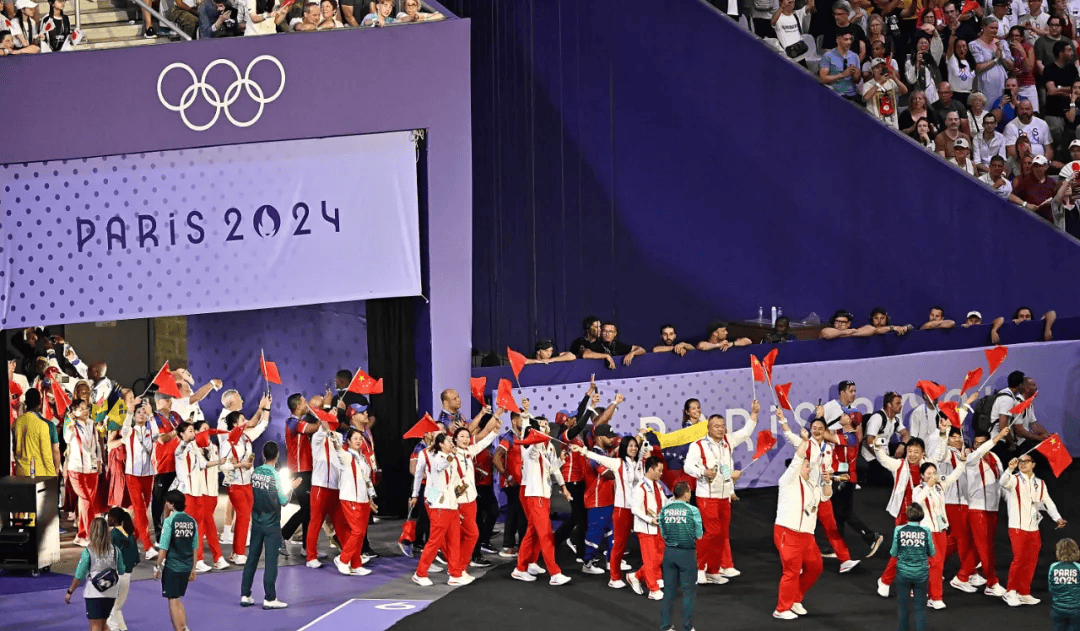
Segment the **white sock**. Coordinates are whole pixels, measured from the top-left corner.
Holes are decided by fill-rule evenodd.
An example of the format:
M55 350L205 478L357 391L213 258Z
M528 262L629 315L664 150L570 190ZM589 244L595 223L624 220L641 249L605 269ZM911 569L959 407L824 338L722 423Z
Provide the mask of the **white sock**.
M233 528L231 525L226 524L224 527L224 534L232 534Z

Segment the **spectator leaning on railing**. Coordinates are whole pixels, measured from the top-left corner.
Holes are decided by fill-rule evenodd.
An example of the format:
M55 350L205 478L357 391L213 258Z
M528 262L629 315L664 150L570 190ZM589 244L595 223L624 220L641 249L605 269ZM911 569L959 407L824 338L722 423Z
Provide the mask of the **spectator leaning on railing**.
M391 15L393 10L393 4L391 0L380 0L375 8L375 12L367 14L361 23L361 26L370 27L380 27L395 23L397 19Z

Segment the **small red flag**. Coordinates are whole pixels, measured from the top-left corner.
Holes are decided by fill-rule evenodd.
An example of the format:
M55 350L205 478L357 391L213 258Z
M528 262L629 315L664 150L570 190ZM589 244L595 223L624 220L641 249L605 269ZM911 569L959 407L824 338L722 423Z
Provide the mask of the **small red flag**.
M479 377L470 377L470 388L472 397L478 401L482 407L486 406L486 400L484 394L484 389L486 388L487 378L486 376Z
M1009 411L1009 415L1013 416L1017 416L1022 414L1032 405L1034 400L1038 393L1037 392L1029 398L1013 407Z
M228 434L228 431L208 428L196 433L195 440L196 445L201 448L205 448L209 446L209 437L213 435Z
M496 405L506 410L513 412L520 413L520 409L513 397L512 392L512 385L510 381L505 379L500 379L497 390L496 399Z
M423 438L425 434L439 431L440 427L435 422L429 414L425 413L426 414L403 435L403 439L418 438Z
M519 375L526 363L526 357L522 354L514 351L509 347L507 347L507 353L513 373L515 377L515 380L519 380Z
M963 396L966 391L973 387L977 386L981 381L983 372L981 366L968 372L961 388L961 396Z
M763 430L758 433L757 445L755 452L752 457L752 461L758 459L775 446L777 442L776 438L770 430Z
M383 394L383 379L376 380L361 369L358 369L346 391L364 395Z
M401 542L407 542L412 543L416 537L416 529L417 523L416 519L407 519L403 524L401 532L398 541Z
M526 438L514 442L518 445L523 446L528 446L541 443L548 442L551 440L551 436L536 430L530 432Z
M1008 348L1000 345L990 349L983 350L989 365L989 372L994 373L1007 357L1008 353Z
M45 25L43 28L44 32L48 33L54 30L55 26L54 22L50 19Z
M67 409L71 404L72 400L63 389L57 377L58 373L52 376L50 380L50 387L53 394L58 418L63 419Z
M750 358L753 381L765 383L765 373L762 365L755 355L751 354Z
M967 0L963 5L961 10L961 14L968 13L979 7L979 3L974 0Z
M268 383L283 385L275 362L265 361L264 353L260 352L260 366L262 374Z
M926 380L921 380L917 382L917 387L936 404L937 400L946 392L947 388L945 387Z
M234 445L239 443L243 434L245 430L245 424L238 423L228 434L228 442Z
M315 408L309 408L313 415L320 420L327 423L331 431L336 430L339 424L339 419L335 413L321 409Z
M778 348L774 348L766 355L763 361L763 366L769 383L772 384L772 372L774 364L778 354Z
M776 385L774 388L776 393L778 402L781 408L791 411L794 411L789 400L789 395L792 384L790 381L789 383Z
M955 401L944 401L937 405L939 411L943 413L949 420L953 427L961 428L961 422L958 411L958 403Z
M1059 435L1055 433L1038 445L1036 449L1042 453L1048 460L1053 470L1055 477L1059 477L1062 472L1071 464L1073 459L1063 443Z
M153 380L152 383L157 386L158 392L174 398L180 398L182 395L174 380L170 371L168 361L166 361Z

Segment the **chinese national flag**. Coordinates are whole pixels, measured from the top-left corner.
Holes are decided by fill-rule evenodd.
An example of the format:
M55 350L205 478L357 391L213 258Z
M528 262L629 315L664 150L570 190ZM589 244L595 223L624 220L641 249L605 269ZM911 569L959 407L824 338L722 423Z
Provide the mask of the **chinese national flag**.
M932 400L936 404L937 400L948 390L945 387L926 380L921 380L917 382L917 387Z
M945 401L937 405L939 411L945 415L949 420L953 427L961 428L961 421L958 412L958 403L955 401Z
M260 367L263 375L267 382L280 385L283 385L275 362L266 361L262 351L260 354Z
M170 371L168 361L166 361L155 377L152 382L162 394L175 398L181 397L182 395L175 382Z
M376 380L361 369L358 369L346 391L364 395L383 394L383 379Z
M552 439L550 436L542 432L533 430L529 434L527 437L519 441L514 441L521 446L528 446L541 443L548 442Z
M789 383L777 385L774 387L776 393L778 402L781 408L791 411L794 411L789 400L789 393L793 383Z
M510 381L505 379L500 379L498 386L496 398L496 405L506 410L513 412L520 413L520 409L513 397L512 392L512 385Z
M486 407L486 400L484 394L484 389L486 388L487 380L487 376L483 376L479 377L474 377L470 378L470 388L472 397L478 401L482 407Z
M772 372L774 364L778 354L778 348L774 348L764 357L763 364L764 370L770 384L772 383Z
M1059 477L1062 472L1072 463L1072 458L1063 443L1059 435L1055 433L1041 443L1037 448L1048 460L1054 473L1055 477Z
M1029 398L1013 407L1009 411L1009 415L1013 416L1017 416L1022 414L1032 405L1034 400L1038 393L1037 392Z
M763 430L758 432L758 436L756 449L752 457L752 460L756 460L762 456L776 445L777 439L770 430Z
M339 424L339 421L335 413L321 409L314 408L309 408L313 415L320 420L327 423L331 431L336 430Z
M50 381L50 386L54 399L58 418L63 419L67 409L71 404L71 399L63 389L55 374ZM175 384L172 385L175 389Z
M967 0L963 5L961 10L961 14L968 13L979 7L979 3L974 0Z
M436 432L440 429L428 413L424 413L426 414L411 428L403 436L404 439L417 438L423 438L426 433Z
M230 433L223 430L213 429L208 428L196 433L195 440L196 445L201 448L205 448L209 446L209 442L210 436Z
M526 357L522 354L514 351L509 347L507 347L507 353L513 373L515 377L515 380L519 380L519 375L526 363Z
M984 352L988 362L990 373L994 373L1007 357L1008 353L1007 347L999 345L991 349L986 349Z
M755 355L751 354L750 358L752 371L752 377L755 382L765 382L765 375L764 368Z
M982 379L983 372L981 367L979 367L967 373L961 389L961 396L963 396L966 391L980 383Z

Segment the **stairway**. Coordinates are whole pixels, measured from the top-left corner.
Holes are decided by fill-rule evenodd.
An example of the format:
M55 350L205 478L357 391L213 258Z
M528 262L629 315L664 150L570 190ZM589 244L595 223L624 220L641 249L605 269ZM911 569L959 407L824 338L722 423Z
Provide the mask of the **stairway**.
M91 50L149 45L169 42L170 38L162 36L152 39L144 39L141 12L135 3L124 0L74 0L80 4L81 22L83 38L75 50ZM74 27L75 21L74 3L70 3L67 8L68 15ZM39 15L47 15L48 3L39 3Z

